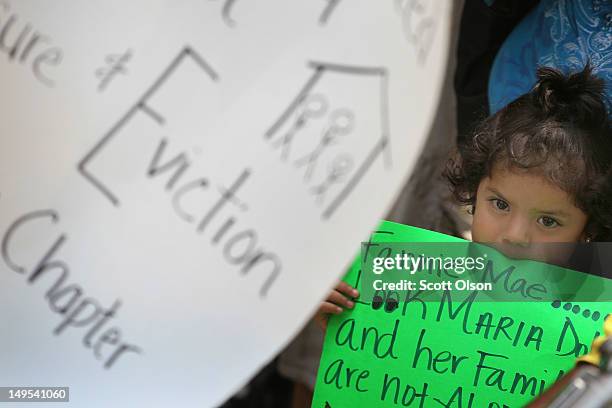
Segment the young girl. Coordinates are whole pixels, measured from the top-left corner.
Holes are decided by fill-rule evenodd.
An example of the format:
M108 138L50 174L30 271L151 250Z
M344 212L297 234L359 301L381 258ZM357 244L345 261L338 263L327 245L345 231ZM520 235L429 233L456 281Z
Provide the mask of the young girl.
M540 68L537 72L537 82L533 89L485 120L476 131L473 138L460 148L460 154L450 160L445 173L454 195L461 204L468 205L473 216L472 239L477 242L498 244L511 252L528 248L531 243L609 241L612 237L612 138L608 116L603 99L604 81L594 77L588 65L583 71L567 76L551 68ZM344 308L352 308L354 304L351 299L358 296L358 291L341 281L320 306L314 319L325 329L329 315L341 313Z

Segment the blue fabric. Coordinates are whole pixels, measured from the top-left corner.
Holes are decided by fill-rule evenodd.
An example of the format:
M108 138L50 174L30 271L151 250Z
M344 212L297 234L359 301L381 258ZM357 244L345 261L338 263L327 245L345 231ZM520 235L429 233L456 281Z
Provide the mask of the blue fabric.
M609 114L611 113L612 67L612 0L543 0L523 19L506 40L496 56L489 79L488 91L490 111L494 113L532 88L536 81L535 71L538 66L547 66L559 69L566 74L582 70L589 59L595 74L606 81L606 102Z

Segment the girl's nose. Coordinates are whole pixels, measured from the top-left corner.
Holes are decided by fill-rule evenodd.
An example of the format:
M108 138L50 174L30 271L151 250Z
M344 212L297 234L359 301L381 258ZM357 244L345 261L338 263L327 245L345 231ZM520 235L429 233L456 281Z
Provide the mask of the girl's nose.
M529 221L518 216L515 216L510 218L509 222L506 224L505 229L502 233L502 243L505 244L522 247L528 247L530 244Z

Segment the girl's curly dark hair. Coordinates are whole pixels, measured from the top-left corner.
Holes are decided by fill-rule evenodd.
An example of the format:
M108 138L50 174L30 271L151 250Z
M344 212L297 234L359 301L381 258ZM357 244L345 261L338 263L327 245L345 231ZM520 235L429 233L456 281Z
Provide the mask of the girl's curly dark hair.
M589 217L586 232L595 241L610 241L612 237L612 140L610 124L603 98L604 82L592 74L588 64L583 71L566 76L552 68L544 67L537 70L537 82L533 89L482 122L476 129L472 138L448 161L444 174L450 183L451 189L455 197L461 204L474 206L478 185L483 178L490 175L494 164L500 163L510 168L527 169L538 172L572 196L577 207L583 210Z

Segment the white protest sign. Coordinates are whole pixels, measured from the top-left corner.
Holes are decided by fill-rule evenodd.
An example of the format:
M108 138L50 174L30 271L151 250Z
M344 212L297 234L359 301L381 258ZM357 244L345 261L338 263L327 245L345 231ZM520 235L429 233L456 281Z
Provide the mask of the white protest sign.
M432 122L446 68L451 3L446 1L296 0L219 0L175 1L145 0L90 2L71 0L38 1L0 0L1 139L0 144L0 328L0 386L69 386L71 406L214 406L223 402L279 351L300 328L355 254L360 240L377 224L411 171Z

